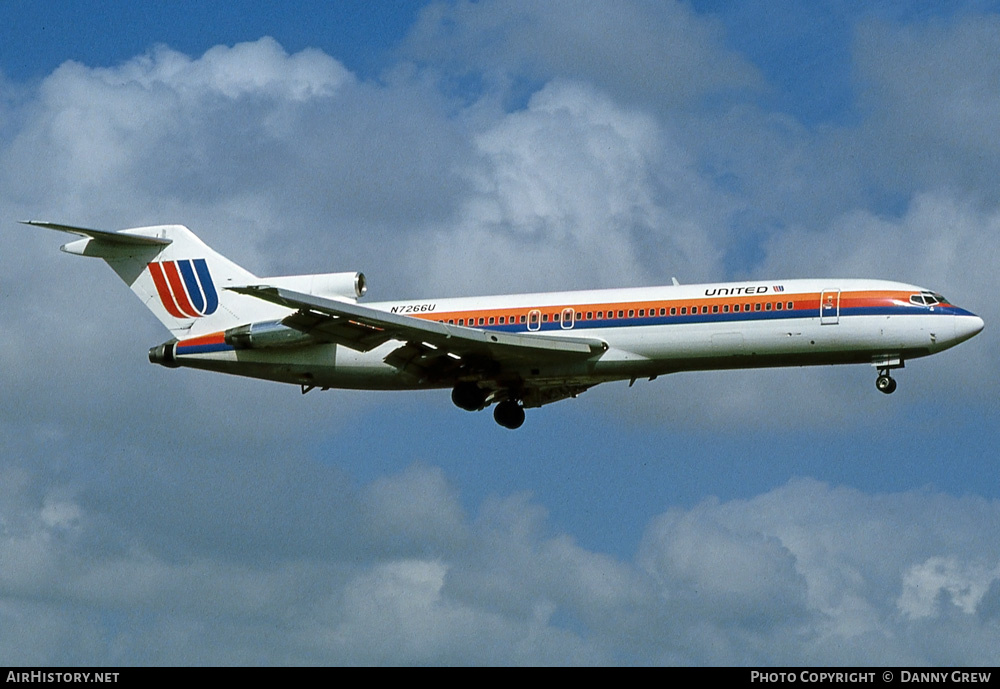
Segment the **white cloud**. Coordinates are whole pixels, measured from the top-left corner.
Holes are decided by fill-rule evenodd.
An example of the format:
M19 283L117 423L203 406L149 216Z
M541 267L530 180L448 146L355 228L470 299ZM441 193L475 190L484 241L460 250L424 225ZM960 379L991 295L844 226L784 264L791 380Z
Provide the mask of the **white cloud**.
M647 531L641 561L660 583L663 598L695 602L694 614L711 621L739 661L713 656L709 648L700 648L688 662L762 662L759 656L740 656L756 643L774 653L763 663L897 663L902 659L940 662L933 649L933 631L912 620L927 611L927 594L932 600L942 588L957 596L955 603L967 616L952 622L960 629L996 636L989 623L971 613L996 575L996 564L983 566L983 558L995 550L994 535L976 528L981 518L996 519L998 504L978 499L956 499L938 494L901 494L874 496L843 488L835 489L816 482L799 480L750 500L722 503L707 501L689 511L674 510L655 520ZM978 643L960 663L991 662ZM957 531L973 537L960 545L950 536ZM916 587L932 583L931 591L916 592ZM896 601L907 616L899 618Z
M121 68L97 71L96 75L111 84L118 86L135 83L150 91L160 87L192 94L194 98L217 93L231 100L242 96L269 97L301 101L311 98L332 95L340 86L353 80L352 74L338 62L321 51L309 48L290 57L273 38L266 37L252 43L243 43L232 46L215 46L198 59L194 60L165 46L158 47L153 54L127 63Z
M915 565L904 575L902 592L898 601L899 609L911 619L938 617L941 613L941 607L950 603L967 615L974 615L980 603L994 581L1000 580L1000 564L987 565L982 562L963 562L954 557L935 556L920 564Z
M458 526L467 537L444 545L432 531L439 518L426 510L412 517L407 550L437 553L418 556L375 549L280 556L260 553L233 562L222 549L191 557L167 547L116 512L50 497L34 503L28 484L11 493L2 514L0 617L33 632L0 638L0 658L56 664L81 657L106 657L118 662L417 663L723 663L988 664L997 641L990 591L1000 577L995 532L975 528L1000 516L996 502L926 492L873 495L801 479L748 500L707 500L689 509L672 508L649 524L636 563L623 562L579 547L567 536L553 531L543 510L522 497L488 503L478 518L461 517ZM377 481L420 490L440 472L413 467ZM453 510L448 492L437 491L426 506ZM221 495L215 522L231 520L234 507ZM378 521L396 510L384 503L368 516ZM972 646L937 642L955 637L978 637ZM112 541L95 551L93 537L98 528ZM340 519L332 529L354 528Z
M725 48L720 25L680 2L590 2L583 4L571 2L463 2L437 2L425 8L407 40L408 53L416 59L458 71L479 71L496 87L508 80L528 79L545 82L555 77L586 80L621 100L631 103L664 103L671 107L691 105L707 95L731 89L760 87L757 71L737 54Z
M450 283L488 285L496 291L525 291L606 286L632 286L662 282L668 269L686 275L715 272L720 255L713 242L726 200L698 175L688 153L648 114L623 108L590 87L578 83L553 82L534 95L525 110L513 112L474 137L480 162L471 171L476 191L465 200L458 214L437 232L427 260L439 290L447 290Z

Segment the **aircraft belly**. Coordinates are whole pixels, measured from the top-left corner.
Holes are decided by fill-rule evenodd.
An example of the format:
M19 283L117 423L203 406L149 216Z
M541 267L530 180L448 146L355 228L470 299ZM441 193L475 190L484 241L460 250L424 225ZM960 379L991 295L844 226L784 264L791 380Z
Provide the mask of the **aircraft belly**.
M892 352L915 358L951 346L942 340L950 325L944 317L930 315L897 317L873 316L842 317L834 324L821 324L818 318L789 319L738 323L677 324L630 328L626 331L607 330L595 333L608 341L610 348L595 365L594 372L597 376L637 377L686 370L849 363L869 363L874 355Z
M405 376L397 369L381 361L386 354L381 347L365 354L332 343L301 347L277 347L262 349L235 350L180 356L176 360L182 366L295 384L354 389L407 389L427 387Z

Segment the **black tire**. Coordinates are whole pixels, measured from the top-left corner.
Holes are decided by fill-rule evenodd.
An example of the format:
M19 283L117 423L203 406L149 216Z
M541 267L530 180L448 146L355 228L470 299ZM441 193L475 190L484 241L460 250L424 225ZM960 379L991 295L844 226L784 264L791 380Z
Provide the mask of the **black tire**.
M475 383L469 382L463 382L457 384L453 390L451 397L454 404L460 408L469 411L480 411L485 405L485 401L487 392L479 388Z
M891 394L896 390L897 384L894 379L887 375L880 375L876 381L876 386L879 391L885 394Z
M494 418L497 423L502 426L509 429L518 429L524 422L525 418L525 414L524 410L516 400L506 400L497 404L494 410Z

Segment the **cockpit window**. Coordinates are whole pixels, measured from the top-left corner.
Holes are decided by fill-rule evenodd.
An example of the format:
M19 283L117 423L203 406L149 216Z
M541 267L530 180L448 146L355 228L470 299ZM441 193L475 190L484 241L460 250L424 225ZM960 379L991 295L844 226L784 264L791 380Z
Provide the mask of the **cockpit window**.
M933 306L940 303L949 303L945 297L942 294L926 291L919 294L911 295L909 301L914 304L919 305Z

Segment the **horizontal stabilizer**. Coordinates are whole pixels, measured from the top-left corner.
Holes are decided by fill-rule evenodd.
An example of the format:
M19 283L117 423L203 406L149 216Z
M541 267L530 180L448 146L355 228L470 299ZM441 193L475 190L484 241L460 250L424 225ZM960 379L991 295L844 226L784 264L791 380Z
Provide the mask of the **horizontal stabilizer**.
M168 246L173 240L161 238L144 236L122 232L114 232L84 228L48 222L30 220L28 221L19 221L23 224L55 230L90 238L105 243L132 246Z

